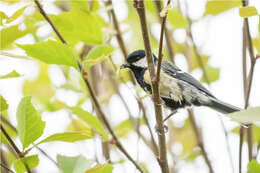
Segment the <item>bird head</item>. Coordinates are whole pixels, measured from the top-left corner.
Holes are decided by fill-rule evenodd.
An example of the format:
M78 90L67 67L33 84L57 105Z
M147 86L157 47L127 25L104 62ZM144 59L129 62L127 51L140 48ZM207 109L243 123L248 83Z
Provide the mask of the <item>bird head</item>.
M138 69L147 69L148 65L147 64L146 55L144 50L137 50L128 55L127 59L127 63L124 64L120 67L123 68L130 68L131 70ZM154 60L156 61L156 57L153 53Z

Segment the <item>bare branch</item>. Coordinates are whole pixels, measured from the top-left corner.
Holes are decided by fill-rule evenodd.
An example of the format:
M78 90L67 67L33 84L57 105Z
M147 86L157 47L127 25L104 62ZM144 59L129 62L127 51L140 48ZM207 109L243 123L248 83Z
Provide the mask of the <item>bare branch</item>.
M127 54L128 55L127 51L122 35L118 21L113 8L111 8L108 12L112 17L114 27L117 32L116 36L117 40L117 41L122 52L126 61L127 58ZM140 98L136 98L139 105L139 108L142 110L145 121L146 125L147 124L152 141L153 149L155 153L158 153L158 148L154 139L154 138L151 127L148 120L146 113L145 108L141 99ZM131 80L135 86L136 82L132 73L130 73ZM109 1L105 2L106 6L112 6L112 2L111 0L107 0ZM114 67L115 67L114 63L113 66ZM117 69L115 68L114 68L115 70Z
M205 161L208 166L210 173L213 173L214 172L209 158L208 157L207 152L206 152L202 138L202 136L200 132L194 116L193 110L192 109L188 109L189 117L190 120L195 133L198 145L200 148L202 152L203 158L204 156Z
M142 32L144 44L146 55L148 65L148 69L150 74L152 89L152 94L154 101L155 112L157 125L159 133L158 137L159 145L159 161L161 169L163 173L168 173L169 171L167 157L167 150L165 138L163 121L162 112L162 108L161 104L162 102L160 97L159 88L159 83L157 83L154 62L150 44L149 35L147 26L145 10L144 1L142 0L135 0L134 2L134 6L137 10L137 11L140 21Z
M14 142L9 135L5 129L2 125L3 124L0 124L0 128L2 132L8 141L9 143L15 151L18 157L21 159L24 157L23 153L21 152L20 151ZM24 162L23 162L25 166L28 173L31 173L31 171L27 164Z
M243 54L242 58L243 68L243 79L245 106L244 105L245 110L248 107L251 90L252 83L253 81L254 69L256 61L256 57L255 57L252 43L252 39L250 34L248 18L245 18L243 24ZM252 140L253 133L253 129L252 131L253 126L251 125L250 127L246 129L247 134L248 150L249 160L250 162L253 158L253 153L252 155L253 149L253 138ZM242 150L243 142L244 130L245 130L241 125L240 130L240 139L239 152L239 172L243 171L242 170ZM247 68L246 49L248 48L250 59L251 61L249 75L247 78L247 71L246 66ZM247 6L248 4L248 0L242 0L242 3L243 7Z
M114 141L115 141L115 144L120 151L132 162L141 173L143 173L142 169L141 168L132 158L124 148L118 139L108 121L105 116L105 115L102 110L91 87L86 75L85 76L86 72L81 68L81 64L78 63L79 69L82 70L81 73L87 87L89 91L92 102L97 112L100 116L102 121L109 132L112 136ZM65 44L67 44L67 43L53 23L49 18L38 1L39 0L34 0L36 4L40 10L40 12L47 21L52 27L52 28L55 32L61 41Z
M174 53L173 48L170 37L171 37L168 30L166 26L165 27L165 36L167 49L170 60L174 63ZM158 17L162 25L163 22L163 19L160 17L160 13L162 9L161 0L155 0L154 3L155 1L157 11Z

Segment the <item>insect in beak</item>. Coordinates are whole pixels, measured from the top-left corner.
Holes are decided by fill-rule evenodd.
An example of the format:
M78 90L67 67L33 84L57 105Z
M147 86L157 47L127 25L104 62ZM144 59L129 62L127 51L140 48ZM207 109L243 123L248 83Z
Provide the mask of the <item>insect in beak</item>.
M129 68L130 66L130 64L126 63L124 65L123 63L120 67L120 69Z

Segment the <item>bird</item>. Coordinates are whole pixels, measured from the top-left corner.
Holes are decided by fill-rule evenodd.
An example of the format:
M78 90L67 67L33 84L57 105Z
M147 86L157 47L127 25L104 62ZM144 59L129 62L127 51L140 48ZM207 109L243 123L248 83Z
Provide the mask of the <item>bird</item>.
M159 92L165 106L171 110L176 111L181 108L189 107L194 106L205 106L213 109L221 113L227 114L242 110L240 108L224 102L218 99L207 89L197 80L189 74L183 71L174 64L167 61L163 60L161 65L160 80L160 87ZM146 54L144 50L135 50L127 56L126 63L121 66L121 68L127 68L131 70L135 77L137 82L141 87L142 89L152 95L152 90L150 77L146 58ZM156 69L157 69L158 58L153 54L152 54L154 62Z

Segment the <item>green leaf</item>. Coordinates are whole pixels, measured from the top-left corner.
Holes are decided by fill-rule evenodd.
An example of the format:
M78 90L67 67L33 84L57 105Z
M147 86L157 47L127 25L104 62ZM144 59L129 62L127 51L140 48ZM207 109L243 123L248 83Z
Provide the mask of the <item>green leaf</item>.
M35 167L39 164L39 160L38 155L31 155L33 156L29 156L21 159L17 159L14 163L14 168L16 172L17 173L22 173L27 172L25 165L26 163L27 165L30 169Z
M106 164L102 165L98 165L93 168L90 169L85 171L85 173L112 173L113 169L113 166L110 164Z
M258 38L253 38L252 41L254 47L256 48L258 53L260 53L260 37L256 37ZM259 28L259 32L260 34L260 30ZM260 29L260 24L259 27ZM259 21L259 23L260 23L260 22Z
M8 109L8 105L6 101L2 95L0 95L0 112L1 112Z
M16 77L20 77L20 74L15 71L13 71L3 76L0 76L0 79L12 78Z
M255 160L251 160L248 165L248 169L247 173L259 173L260 171L260 164Z
M219 68L217 68L213 67L208 64L205 64L205 70L208 76L209 80L210 83L218 80L219 79L219 75L220 71ZM206 82L206 81L203 75L200 81L201 82Z
M27 80L24 82L23 93L26 96L32 95L33 96L33 100L34 102L42 105L47 105L43 109L50 111L50 107L54 106L54 103L50 104L50 101L52 97L53 97L55 93L54 88L51 83L51 81L48 74L49 66L50 65L40 62L39 75L36 80L31 81L27 81Z
M104 45L100 45L96 47L92 49L91 49L87 55L87 56L84 61L84 64L86 64L88 69L91 65L92 65L96 64L102 61L107 58L109 54L111 54L114 50L115 49L109 46Z
M130 133L129 132L133 130L133 126L129 119L126 120L122 122L115 128L115 132L116 134L119 138L123 138L128 137L126 136Z
M55 25L59 30L65 39L66 40L72 45L76 44L77 42L82 41L86 44L101 44L103 40L102 32L101 27L102 27L101 23L101 18L100 18L93 14L89 12L85 11L83 11L77 8L73 8L70 12L66 12L61 14L57 16L51 15L51 19L52 19Z
M63 173L82 173L91 166L92 163L93 165L93 162L88 160L84 157L81 155L75 157L71 157L60 155L58 153L57 158L58 164L60 169L61 169Z
M240 17L247 18L248 17L257 15L258 13L256 8L252 6L245 6L247 7L243 7L239 8L239 13Z
M229 117L234 121L236 121L244 124L248 124L253 123L257 121L260 121L260 107L251 107L244 110L243 110L236 112L228 114L226 115Z
M0 29L1 34L0 41L0 49L5 49L10 48L14 41L21 37L26 35L28 33L27 31L23 31L19 30L19 29L18 25L13 25L15 26L12 26L5 28L1 30Z
M0 25L3 25L3 19L8 19L8 17L4 12L0 11Z
M27 7L24 7L18 10L9 18L8 19L6 22L7 23L9 23L15 20L20 17L23 13L24 11Z
M23 147L24 149L37 139L42 135L45 127L45 123L46 122L42 121L41 117L37 112L31 102L31 98L29 95L28 97L24 97L20 102L18 106L17 112L16 117L17 115L17 123L18 121L17 129L19 137L23 145Z
M258 143L260 140L260 127L258 125L254 125L253 127L252 125L253 133L253 141L254 143ZM240 126L235 128L231 131L234 133L239 134L240 132Z
M243 4L242 3L241 0L223 0L225 1L221 0L209 0L211 1L207 1L206 6L206 10L204 14L204 16L209 15L217 15L228 10L233 8L238 7Z
M79 107L75 107L71 108L72 112L76 115L82 120L90 127L94 129L94 130L102 135L103 140L108 140L108 135L103 126L97 117L96 117L90 113L86 111Z
M187 20L181 13L177 8L173 8L175 9L170 9L168 12L168 19L174 28L187 28L188 26L188 22Z
M74 142L82 140L90 139L94 137L93 136L91 130L87 131L86 130L83 132L71 132L57 133L52 135L48 137L36 144L37 145L44 143L56 141L70 142Z
M75 57L74 57L72 49L70 48L66 45L62 43L50 40L46 41L48 42L42 42L34 44L28 45L18 45L17 43L17 46L21 48L25 51L27 55L49 64L67 65L70 66L77 68L77 63Z

